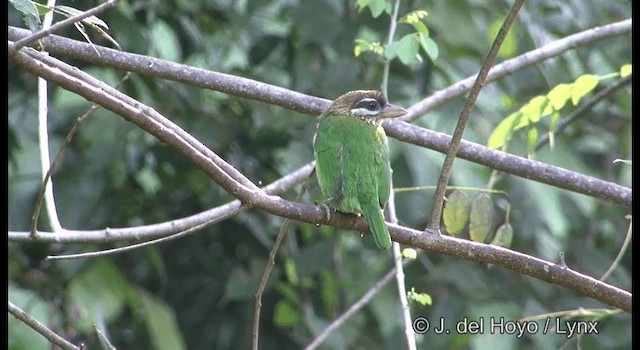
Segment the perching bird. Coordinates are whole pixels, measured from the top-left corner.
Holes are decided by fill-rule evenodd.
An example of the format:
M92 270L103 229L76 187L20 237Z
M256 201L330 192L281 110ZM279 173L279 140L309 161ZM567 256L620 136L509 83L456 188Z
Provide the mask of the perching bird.
M407 113L405 109L388 103L380 91L359 90L349 92L337 98L320 116L313 144L316 163L316 174L320 188L326 199L324 203L331 208L345 213L362 214L366 219L377 246L382 249L388 249L392 244L382 211L389 197L391 184L391 172L386 134L381 126L383 119L399 117Z

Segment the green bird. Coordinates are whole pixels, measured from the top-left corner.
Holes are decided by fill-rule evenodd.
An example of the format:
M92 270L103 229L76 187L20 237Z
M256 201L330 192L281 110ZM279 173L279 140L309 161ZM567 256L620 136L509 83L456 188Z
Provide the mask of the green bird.
M314 153L316 161L316 174L321 191L326 199L324 203L331 208L344 213L363 215L366 219L377 246L382 249L388 249L391 245L391 241L382 210L388 200L391 187L391 171L386 133L381 126L383 119L399 117L407 113L405 109L388 103L381 92L369 90L358 90L349 92L339 97L320 115L313 143Z

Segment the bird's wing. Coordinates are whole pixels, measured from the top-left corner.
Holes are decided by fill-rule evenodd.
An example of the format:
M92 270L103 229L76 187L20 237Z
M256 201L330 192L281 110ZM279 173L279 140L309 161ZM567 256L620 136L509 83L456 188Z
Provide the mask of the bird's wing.
M314 140L314 149L316 160L316 175L321 189L329 205L335 204L342 196L343 192L343 174L344 170L343 161L343 145L340 141L335 139L336 135L329 130L325 130L326 124L321 122L318 126L318 130Z
M389 163L389 152L387 139L383 129L380 126L377 133L378 137L382 139L381 145L380 160L381 166L377 166L378 188L378 196L380 207L384 208L389 198L391 187L391 169Z

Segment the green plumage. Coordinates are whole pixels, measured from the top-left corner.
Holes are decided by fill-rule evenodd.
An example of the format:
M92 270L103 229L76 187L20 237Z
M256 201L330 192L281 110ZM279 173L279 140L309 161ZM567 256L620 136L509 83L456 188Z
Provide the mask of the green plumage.
M388 199L391 186L391 173L386 135L380 124L384 118L393 118L407 113L404 109L387 103L382 94L376 91L353 91L341 96L320 116L314 141L314 152L316 160L316 173L321 190L326 199L325 204L332 208L345 213L362 214L366 218L378 248L388 249L392 244L382 211Z

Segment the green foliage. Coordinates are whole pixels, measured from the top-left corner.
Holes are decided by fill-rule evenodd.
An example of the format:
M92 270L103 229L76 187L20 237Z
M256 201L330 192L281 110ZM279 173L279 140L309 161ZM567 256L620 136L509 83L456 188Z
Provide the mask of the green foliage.
M503 247L510 247L512 243L513 237L513 230L512 226L508 223L504 223L497 229L495 234L491 241L491 244Z
M12 6L23 15L23 20L27 27L34 33L40 30L42 25L40 18L41 13L39 12L38 8L34 2L29 0L9 0Z
M430 295L426 293L419 293L414 290L413 286L409 292L407 292L408 299L424 306L431 305L433 301Z
M404 65L410 65L416 63L422 62L422 57L419 52L421 48L433 62L439 55L437 43L429 36L429 31L422 19L427 16L427 11L421 10L417 10L408 13L398 20L398 24L407 24L412 26L415 32L406 34L397 40L394 40L384 45L377 41L370 41L363 39L355 39L354 56L358 57L363 53L369 51L373 52L377 56L383 57L385 61L391 61L397 57ZM369 7L374 18L382 13L378 6L386 1L358 1L359 8Z
M454 190L447 198L443 210L443 222L446 229L449 234L456 235L462 232L462 230L466 227L469 217L471 206L471 201L469 197L465 192L458 190Z
M629 64L620 69L620 73L611 74L604 76L598 76L591 74L582 75L569 85L565 83L557 85L553 88L547 94L534 97L517 111L504 118L493 131L487 142L487 146L494 149L506 149L508 142L517 130L524 128L528 128L527 137L527 149L530 154L534 151L538 137L538 130L536 127L544 117L550 116L549 132L553 133L560 118L560 112L570 100L573 106L577 106L582 98L594 90L598 85L601 80L614 76L618 76L623 77L631 74L631 68Z
M494 214L493 203L490 197L484 193L479 193L472 199L469 214L469 235L472 240L478 242L484 242L492 230L493 226Z

